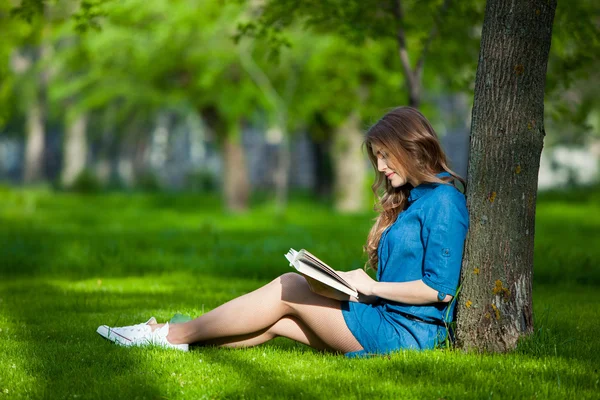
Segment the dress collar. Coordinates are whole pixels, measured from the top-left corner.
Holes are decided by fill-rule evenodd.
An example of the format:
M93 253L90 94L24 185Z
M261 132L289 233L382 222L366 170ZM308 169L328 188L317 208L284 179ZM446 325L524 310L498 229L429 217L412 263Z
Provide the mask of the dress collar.
M410 192L408 198L408 203L412 203L436 187L439 184L437 183L424 182L413 188ZM434 175L439 178L448 176L452 176L448 172L444 171Z

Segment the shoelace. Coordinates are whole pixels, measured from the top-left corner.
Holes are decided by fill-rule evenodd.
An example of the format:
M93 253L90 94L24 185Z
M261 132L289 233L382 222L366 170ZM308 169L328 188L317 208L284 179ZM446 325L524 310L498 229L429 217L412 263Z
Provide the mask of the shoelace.
M137 332L141 332L142 330L141 328L125 327L121 328L120 329L127 332L132 332L136 331Z
M111 329L116 330L124 332L142 332L142 330L147 330L142 328L149 326L145 323L140 323L142 324L137 324L132 326L116 327Z
M147 332L149 326L145 323L140 323L142 324L138 324L131 326L123 326L112 328L112 330L116 333L120 332L120 334L127 336L128 336L136 332Z

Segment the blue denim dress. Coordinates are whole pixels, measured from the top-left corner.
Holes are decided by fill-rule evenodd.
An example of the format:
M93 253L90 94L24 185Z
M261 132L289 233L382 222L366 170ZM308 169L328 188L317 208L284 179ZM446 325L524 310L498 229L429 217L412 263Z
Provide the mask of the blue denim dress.
M408 208L399 214L397 220L382 233L378 248L378 263L377 280L384 282L402 282L420 280L438 292L438 298L443 299L447 294L455 296L459 280L464 244L469 224L465 196L450 184L423 183L409 191ZM446 338L447 332L445 324L452 321L454 303L437 303L426 305L410 305L379 298L377 302L370 304L342 301L342 313L348 327L364 350L346 353L345 357L361 357L377 354L382 354L401 349L431 349ZM445 171L437 177L450 176Z

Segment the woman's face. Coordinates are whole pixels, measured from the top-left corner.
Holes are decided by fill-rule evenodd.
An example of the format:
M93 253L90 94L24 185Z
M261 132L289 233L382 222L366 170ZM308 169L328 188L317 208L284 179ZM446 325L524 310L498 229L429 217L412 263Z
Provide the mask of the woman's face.
M377 165L378 171L383 172L388 180L389 180L391 185L396 188L404 185L408 182L416 186L403 168L400 166L393 165L388 159L388 154L385 149L375 144L371 144L372 151L377 160Z

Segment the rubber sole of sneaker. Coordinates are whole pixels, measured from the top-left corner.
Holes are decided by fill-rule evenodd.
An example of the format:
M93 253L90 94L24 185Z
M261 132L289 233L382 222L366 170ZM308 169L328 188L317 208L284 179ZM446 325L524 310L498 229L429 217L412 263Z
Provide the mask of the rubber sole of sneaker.
M189 351L189 345L187 344L169 344L159 343L148 341L150 342L143 343L145 342L139 342L133 345L134 346L141 346L150 345L160 347L166 349L174 349L186 352Z
M180 344L176 345L172 344L164 345L166 344L152 343L151 341L145 342L141 341L135 342L128 338L118 333L106 325L98 326L97 333L103 337L117 344L125 346L135 346L154 345L165 348L171 348L186 352L189 351L189 344Z
M189 351L189 344L174 344L170 343L164 339L149 338L145 340L136 341L132 346L145 346L147 345L161 347L167 349L174 349L182 351Z
M124 336L119 334L106 325L98 326L97 333L103 337L117 344L125 346L129 346L133 345L132 340Z

